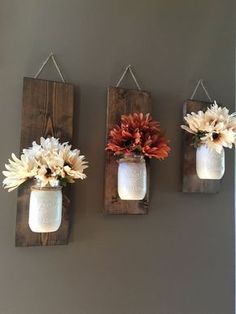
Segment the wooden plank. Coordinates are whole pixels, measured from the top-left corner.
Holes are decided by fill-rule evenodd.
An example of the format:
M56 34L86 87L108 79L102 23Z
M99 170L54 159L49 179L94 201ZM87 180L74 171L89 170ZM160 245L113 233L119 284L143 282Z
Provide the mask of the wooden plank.
M147 194L144 200L138 201L131 201L121 200L118 195L117 188L117 174L118 166L117 159L112 152L107 151L105 155L105 196L104 213L111 214L147 214L149 206L149 178L150 174L149 167L149 161L147 164L148 175ZM108 138L109 132L115 124L119 123L121 115L137 112L141 112L146 113L151 112L151 96L149 92L113 87L108 87L107 112L106 135L106 142Z
M39 141L41 136L45 137L52 136L59 138L62 142L67 141L72 142L73 120L74 92L74 85L57 82L38 79L24 78L23 87L22 125L21 136L21 141L20 148L22 149L31 146L33 140ZM28 225L28 216L30 189L32 183L28 182L20 187L18 191L15 244L18 246L42 246L67 244L69 235L69 218L70 214L69 207L69 188L63 190L63 210L62 223L58 231L50 233L35 233L31 231Z
M192 136L190 133L183 131L183 160L182 171L183 175L182 182L182 192L195 193L215 193L219 192L220 188L220 180L205 180L201 179L197 176L196 169L196 150L192 145ZM197 112L200 110L206 110L212 103L193 100L186 100L183 106L183 116L189 113L193 112Z

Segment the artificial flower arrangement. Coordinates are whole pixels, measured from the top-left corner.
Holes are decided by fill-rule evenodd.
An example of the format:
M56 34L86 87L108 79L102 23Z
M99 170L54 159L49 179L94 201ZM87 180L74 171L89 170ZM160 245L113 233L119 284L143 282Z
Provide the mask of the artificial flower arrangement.
M127 115L122 115L119 124L114 126L110 131L106 150L113 152L115 156L119 157L118 178L118 193L121 199L132 200L139 200L144 198L146 194L146 183L147 179L145 159L155 158L158 159L164 159L168 157L170 150L168 142L160 128L160 124L152 119L150 113L145 114L141 113L134 113Z
M9 164L5 164L6 170L2 172L6 178L3 181L3 186L10 191L16 189L27 180L35 179L36 183L32 188L30 200L29 223L31 230L37 232L49 232L56 231L59 227L61 223L62 199L61 189L68 183L73 183L77 179L86 179L84 171L88 166L84 156L80 155L80 151L76 149L72 149L68 142L61 143L55 137L45 138L41 137L39 145L34 141L31 147L24 149L19 159L12 153L12 159L9 159Z
M197 149L196 158L196 168L198 176L202 179L218 179L222 178L225 169L224 152L224 148L232 148L236 141L236 113L229 114L229 110L225 107L218 106L215 100L211 106L207 108L205 112L199 111L196 113L187 114L184 119L188 125L181 125L181 128L192 134L192 144Z
M4 165L8 171L3 171L3 173L6 177L3 182L3 187L11 191L19 187L23 183L28 180L34 178L36 179L40 187L54 187L60 185L64 186L68 183L73 183L75 179L82 179L86 178L84 171L87 167L87 163L84 159L84 156L80 155L80 151L76 149L72 150L70 145L66 142L61 144L58 139L53 137L44 139L46 138L41 137L39 145L34 141L31 148L24 149L19 160L13 153L12 156L12 160L9 158L9 164Z

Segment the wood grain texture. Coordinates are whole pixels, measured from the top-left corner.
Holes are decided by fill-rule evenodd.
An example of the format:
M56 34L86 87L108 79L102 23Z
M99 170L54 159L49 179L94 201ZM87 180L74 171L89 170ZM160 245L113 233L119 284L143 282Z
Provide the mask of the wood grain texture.
M74 92L74 85L57 82L38 79L24 78L23 87L22 123L20 150L30 146L35 139L38 143L41 136L45 137L52 136L59 138L62 142L67 141L72 142L73 122ZM28 220L29 202L31 182L28 182L19 188L18 192L15 242L16 246L43 246L67 244L69 235L69 220L70 215L69 207L70 203L69 196L69 188L63 190L63 210L62 223L58 231L50 233L35 233L31 231L28 225Z
M140 201L131 201L121 200L118 195L117 188L117 174L118 166L117 159L112 152L107 151L105 155L105 193L104 197L105 201L104 208L104 213L111 214L147 214L149 206L149 179L150 175L149 166L149 162L147 162L148 181L147 188L147 193L145 199ZM109 132L115 124L119 123L122 114L128 114L136 112L141 112L146 113L151 112L151 96L148 92L114 87L108 87L107 112L106 135L106 142L108 138Z
M191 145L192 141L192 135L182 130L183 136L183 159L182 172L183 170L182 190L183 192L194 193L215 193L219 192L220 186L220 180L205 180L201 179L197 176L196 169L196 149ZM211 103L199 101L191 100L186 100L183 106L183 118L187 114L193 112L197 112L200 110L206 110L207 107L211 105Z

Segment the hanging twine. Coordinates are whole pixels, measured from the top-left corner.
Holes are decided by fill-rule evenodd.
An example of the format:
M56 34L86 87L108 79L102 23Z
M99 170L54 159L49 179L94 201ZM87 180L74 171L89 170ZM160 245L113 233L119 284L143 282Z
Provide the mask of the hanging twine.
M53 53L51 52L49 55L42 64L38 71L35 75L34 78L38 78L38 77L46 65L50 60L50 59L52 60L55 67L63 83L64 82L65 84L65 80L59 67L56 61Z
M116 87L119 87L120 84L128 72L129 70L129 72L131 75L131 76L133 79L139 91L140 89L141 91L141 88L133 72L132 67L131 65L128 65L123 73L120 78L116 85Z
M209 94L209 93L206 88L204 84L204 80L202 79L200 79L197 84L190 98L192 101L197 91L200 86L200 84L203 89L206 95L212 104L213 101Z

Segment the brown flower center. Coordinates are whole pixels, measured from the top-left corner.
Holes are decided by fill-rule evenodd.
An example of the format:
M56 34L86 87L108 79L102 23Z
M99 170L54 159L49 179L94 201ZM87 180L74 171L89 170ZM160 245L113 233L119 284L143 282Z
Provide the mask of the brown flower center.
M46 169L46 174L45 175L46 177L50 177L52 173L52 170L49 168Z
M220 136L220 134L219 133L215 133L215 131L212 135L213 141L215 141L219 140Z
M124 144L125 147L128 147L133 144L133 139L129 139L125 141Z

